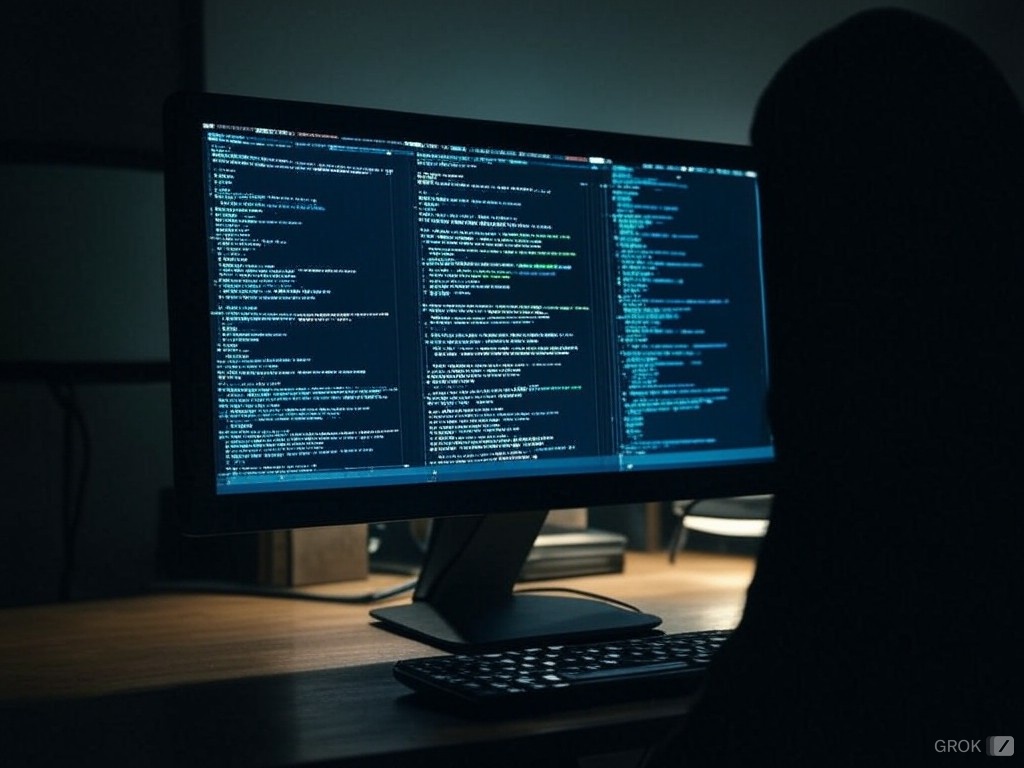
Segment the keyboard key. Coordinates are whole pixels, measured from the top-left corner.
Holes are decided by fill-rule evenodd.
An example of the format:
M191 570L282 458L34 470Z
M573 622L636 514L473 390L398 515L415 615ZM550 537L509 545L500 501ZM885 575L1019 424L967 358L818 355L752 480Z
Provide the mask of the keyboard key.
M432 657L400 661L394 667L395 678L410 688L438 702L464 706L479 714L599 703L607 701L686 693L701 682L714 653L729 637L730 631L715 630L646 637L633 640L581 645L559 645L507 651Z

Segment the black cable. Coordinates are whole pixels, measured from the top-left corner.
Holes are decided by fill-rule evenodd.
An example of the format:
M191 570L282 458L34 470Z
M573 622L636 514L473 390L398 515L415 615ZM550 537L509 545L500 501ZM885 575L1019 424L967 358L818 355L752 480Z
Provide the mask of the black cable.
M0 381L46 383L63 414L62 483L60 519L62 552L58 596L61 601L70 599L76 559L77 539L84 511L86 493L91 466L91 442L85 416L77 401L74 384L159 383L170 381L170 364L166 361L112 362L96 361L63 362L32 360L0 361ZM78 469L76 478L76 431L78 446Z
M70 572L69 563L73 548L70 544L69 532L72 516L72 478L74 462L73 439L74 422L71 411L67 404L67 392L58 385L54 385L51 391L62 411L63 423L62 446L62 483L60 516L61 552L61 566L58 590L58 600L63 601L69 600L70 588Z
M168 592L192 592L216 594L267 597L306 600L342 604L369 604L392 598L414 589L418 580L414 579L381 590L355 595L327 595L297 591L284 587L249 585L230 582L181 580L157 582L151 585L155 591Z
M625 602L607 596L578 589L566 587L535 587L515 590L514 594L545 592L558 592L575 594L598 601L618 606L632 612L641 613L642 611L637 607Z
M671 535L668 548L670 564L674 564L678 553L686 546L687 534L684 519L702 499L695 499L687 501L677 501L673 502L672 513L678 518Z
M64 601L70 600L75 567L78 533L83 514L87 484L91 466L91 444L87 424L72 385L51 382L50 391L63 412L62 483L61 516L62 532L62 562L58 593L59 600ZM75 437L77 427L79 455L77 483L75 479Z

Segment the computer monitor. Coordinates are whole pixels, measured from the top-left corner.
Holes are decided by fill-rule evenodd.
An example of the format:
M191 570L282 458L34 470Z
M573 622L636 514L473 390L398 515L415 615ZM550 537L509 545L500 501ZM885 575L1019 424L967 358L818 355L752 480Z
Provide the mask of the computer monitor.
M515 580L548 509L769 492L773 447L766 411L768 367L757 178L748 147L214 94L178 94L166 106L166 206L175 486L184 529L196 534L433 517L430 545L413 602L370 611L384 626L450 649L648 632L660 619L590 599L512 594Z

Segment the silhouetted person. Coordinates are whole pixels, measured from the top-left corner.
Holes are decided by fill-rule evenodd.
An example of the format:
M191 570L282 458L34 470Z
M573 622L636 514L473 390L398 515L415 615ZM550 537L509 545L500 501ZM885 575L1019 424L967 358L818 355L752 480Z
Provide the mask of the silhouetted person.
M903 11L873 11L858 15L812 41L787 62L761 97L750 136L761 167L769 321L773 345L771 411L781 470L772 515L740 626L713 665L708 685L689 719L654 760L657 765L915 764L934 759L937 739L978 740L1019 731L1019 697L1011 693L1021 644L1017 625L1022 475L1020 363L1024 242L1024 119L1019 105L997 70L972 44L939 24Z

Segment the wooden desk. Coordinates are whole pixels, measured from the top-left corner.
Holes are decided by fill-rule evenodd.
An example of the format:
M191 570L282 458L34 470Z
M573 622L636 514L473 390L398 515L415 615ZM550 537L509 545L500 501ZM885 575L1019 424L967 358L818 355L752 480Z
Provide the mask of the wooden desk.
M365 606L226 595L163 594L142 597L0 611L0 757L43 764L82 762L86 754L112 764L234 764L253 765L340 764L421 765L428 759L466 764L535 764L537 755L601 754L645 743L688 711L688 696L488 723L426 708L390 675L393 660L438 653L432 648L372 627ZM664 554L630 553L624 575L605 575L549 582L615 597L663 617L666 632L732 626L737 623L753 568L752 559L687 552L670 567ZM392 577L374 576L371 581L321 587L321 591L355 592L383 586Z

